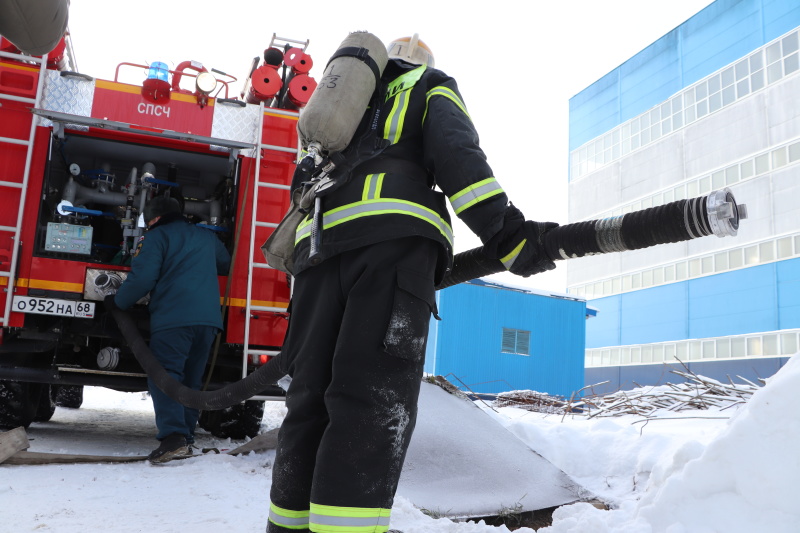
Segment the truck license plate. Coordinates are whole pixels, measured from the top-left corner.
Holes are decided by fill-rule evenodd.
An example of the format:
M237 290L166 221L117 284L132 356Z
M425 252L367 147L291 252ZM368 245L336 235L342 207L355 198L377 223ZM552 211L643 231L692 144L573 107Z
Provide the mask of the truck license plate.
M12 310L16 312L39 314L74 317L87 318L94 318L95 303L91 302L24 296L14 296L12 306Z

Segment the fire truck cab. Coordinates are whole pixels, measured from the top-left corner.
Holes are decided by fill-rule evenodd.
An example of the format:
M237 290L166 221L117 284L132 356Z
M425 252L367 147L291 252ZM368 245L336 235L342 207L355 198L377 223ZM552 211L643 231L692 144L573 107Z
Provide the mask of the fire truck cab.
M148 64L120 63L113 80L101 80L77 71L68 34L50 56L34 57L20 53L9 41L0 41L0 287L0 426L13 427L51 419L56 405L79 408L84 386L101 386L122 391L147 391L146 376L101 302L126 278L134 249L145 228L140 216L147 202L160 195L177 198L187 219L215 233L232 255L231 274L219 278L221 310L225 327L211 353L204 382L209 391L241 379L278 352L287 325L290 279L266 265L259 249L290 206L288 191L298 155L297 123L299 111L315 88L305 42L273 37L271 63L259 67L255 58L250 72L260 73L257 80L248 76L241 95L230 95L236 78L188 60L172 68L161 62ZM265 400L283 398L283 391L275 386L238 406L201 413L200 426L220 437L240 438L257 435ZM146 297L131 312L146 339L149 325ZM141 84L120 81L123 72L141 78ZM282 52L283 62L275 63L275 50Z

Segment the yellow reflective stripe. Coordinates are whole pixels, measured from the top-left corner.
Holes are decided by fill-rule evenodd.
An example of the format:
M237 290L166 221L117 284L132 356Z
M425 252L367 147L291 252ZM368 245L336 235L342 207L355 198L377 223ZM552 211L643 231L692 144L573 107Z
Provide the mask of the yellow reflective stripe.
M419 67L400 76L394 80L388 85L386 93L386 101L395 96L395 99L392 108L385 121L383 137L389 140L393 144L398 142L402 133L404 122L410 99L410 91L419 80L427 68L426 64Z
M277 521L272 519L272 514L271 512L268 520L277 526L285 527L287 529L303 529L308 530L308 520L303 524L291 524Z
M370 174L366 176L364 187L362 194L362 200L367 200L380 198L381 190L385 173L378 174Z
M453 90L442 86L431 89L426 96L426 105L422 120L423 124L427 113L430 99L435 96L442 96L447 98L454 102L464 113L467 117L471 119L465 105L458 95Z
M369 174L365 177L365 181L362 193L362 201L367 200L370 198L372 182L372 178L376 175L374 174Z
M333 506L310 503L310 512L314 514L331 516L346 517L388 517L391 513L391 509L379 508L369 508L353 507Z
M417 83L427 68L426 64L421 66L400 76L388 84L386 92L385 101L387 101L394 96L402 91L409 89Z
M352 532L375 533L384 533L388 531L391 509L328 506L311 503L310 527L311 531L322 533L343 533Z
M388 139L390 135L392 127L392 121L395 114L400 103L400 99L395 99L392 105L392 108L386 119L384 127L383 138Z
M308 529L310 512L309 510L303 510L299 511L280 508L270 501L270 510L268 519L276 525L290 529Z
M453 241L453 232L449 224L436 212L419 204L404 200L381 198L356 202L337 208L323 214L323 231L343 223L363 217L388 214L401 214L415 217L425 221L436 227L452 247ZM295 245L303 239L310 236L312 220L305 220L297 227Z
M390 527L388 525L369 525L365 526L345 525L341 525L319 524L315 522L310 522L309 527L310 531L317 533L386 533Z
M304 517L307 518L310 514L310 510L292 510L281 508L270 501L270 510L275 512L283 516L294 518L300 518Z
M410 91L404 91L396 97L391 111L386 119L384 133L384 138L389 140L393 144L398 142L402 133L404 121L410 98Z
M526 244L527 239L523 239L518 246L513 249L509 254L500 259L503 264L508 271L516 260L525 244Z
M374 198L380 198L383 183L385 175L385 173L379 173L375 189L375 194Z
M450 201L456 215L475 204L493 196L504 192L497 181L494 177L490 177L467 187L450 197Z
M268 520L281 527L289 529L304 530L309 530L309 524L307 520L302 524L295 524L287 523L275 520L271 514L268 519Z

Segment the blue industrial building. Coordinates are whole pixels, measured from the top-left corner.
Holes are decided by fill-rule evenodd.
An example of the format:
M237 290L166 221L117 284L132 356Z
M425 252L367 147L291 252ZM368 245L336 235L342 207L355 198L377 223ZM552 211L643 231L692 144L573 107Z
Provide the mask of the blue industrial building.
M584 386L585 324L593 312L583 299L497 284L481 280L474 280L436 292L440 319L431 321L425 364L425 373L445 376L456 386L477 393L495 393L513 390L532 390L553 395L568 397Z
M570 155L569 222L605 218L699 196L727 187L750 212L735 237L710 237L635 251L582 258L567 262L568 292L598 309L598 317L586 323L586 384L609 381L605 391L676 380L669 367L687 365L694 372L722 380L766 377L777 371L800 346L800 44L800 3L796 0L718 0L570 99Z

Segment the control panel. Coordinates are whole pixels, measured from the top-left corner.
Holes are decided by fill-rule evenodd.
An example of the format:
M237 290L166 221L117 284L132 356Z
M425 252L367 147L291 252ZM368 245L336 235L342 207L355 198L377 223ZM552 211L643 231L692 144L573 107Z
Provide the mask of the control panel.
M93 229L91 226L85 226L62 223L57 223L49 222L47 226L45 245L45 249L49 251L87 255L91 254L91 249Z

